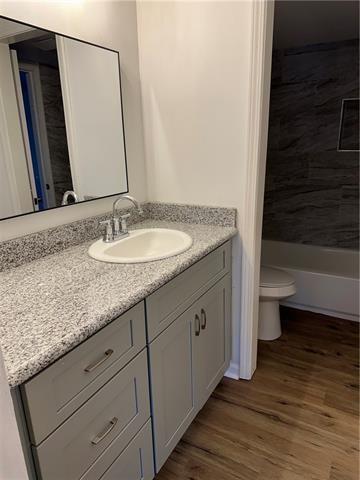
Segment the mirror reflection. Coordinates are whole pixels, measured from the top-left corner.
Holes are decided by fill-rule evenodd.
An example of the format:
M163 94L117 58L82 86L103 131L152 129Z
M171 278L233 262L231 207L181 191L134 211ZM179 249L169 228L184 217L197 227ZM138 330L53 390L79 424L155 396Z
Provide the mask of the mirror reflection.
M90 200L128 191L126 159L122 107L119 56L117 52L12 21L0 17L0 219Z

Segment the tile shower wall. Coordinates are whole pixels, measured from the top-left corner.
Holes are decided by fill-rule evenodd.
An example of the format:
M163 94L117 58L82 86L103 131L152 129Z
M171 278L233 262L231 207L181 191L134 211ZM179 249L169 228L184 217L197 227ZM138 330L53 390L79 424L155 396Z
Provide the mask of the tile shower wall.
M72 177L71 175L66 131L60 78L59 69L40 64L40 74L43 98L47 133L55 194L56 205L61 205L62 197L66 190L73 190Z
M341 106L342 99L358 97L359 46L357 40L338 43L330 43L273 51L273 57L268 146L263 227L263 238L296 243L355 249L359 247L359 154L355 152L338 152L337 147Z

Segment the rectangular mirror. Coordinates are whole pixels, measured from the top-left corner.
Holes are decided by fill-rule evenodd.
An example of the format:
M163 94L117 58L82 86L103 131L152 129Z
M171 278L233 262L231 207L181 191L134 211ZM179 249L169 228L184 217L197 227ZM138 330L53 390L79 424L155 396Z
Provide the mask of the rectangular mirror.
M8 218L108 196L128 192L128 185L121 91L119 52L87 43L0 17L0 219Z

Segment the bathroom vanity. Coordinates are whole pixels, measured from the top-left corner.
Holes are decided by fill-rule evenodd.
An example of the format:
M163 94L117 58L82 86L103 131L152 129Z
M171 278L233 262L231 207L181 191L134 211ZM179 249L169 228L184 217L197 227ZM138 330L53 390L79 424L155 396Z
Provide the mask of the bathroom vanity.
M236 233L236 210L225 208L148 203L141 205L132 197L124 195L129 189L119 52L7 18L0 18L0 114L6 149L1 157L3 177L0 192L0 220L57 208L68 208L69 203L87 202L118 195L110 212L0 243L0 345L6 371L0 387L10 389L16 420L8 394L7 399L13 425L17 425L22 443L15 434L18 450L22 448L30 480L151 480L160 469L229 366L231 330L231 239ZM124 199L131 202L138 208L117 210ZM101 239L99 223L105 228ZM1 442L8 442L2 431Z
M15 358L15 350L11 350L7 363L17 417L31 479L51 480L152 479L162 466L196 415L203 406L229 366L231 330L231 238L237 231L232 227L185 224L147 220L134 228L175 226L191 235L194 244L188 251L168 259L136 265L116 265L99 262L86 255L89 242L2 273L15 283L27 273L42 279L33 288L32 295L54 277L54 268L64 272L68 265L73 264L72 288L78 281L79 293L63 287L59 293L57 283L43 288L43 297L38 307L38 318L31 318L32 339L16 339L13 348L18 351L22 342L30 346L38 341L42 345L31 352L23 344L25 357L11 369L9 357ZM87 329L83 328L84 309L83 301L86 296L91 307L91 320L86 319ZM59 310L58 300L64 317L44 319L44 312L51 317ZM13 315L24 311L26 297ZM36 301L28 306L32 316L36 310ZM116 304L124 313L112 316ZM101 295L106 297L102 311ZM14 335L21 335L21 324L19 330ZM5 311L12 306L3 305Z

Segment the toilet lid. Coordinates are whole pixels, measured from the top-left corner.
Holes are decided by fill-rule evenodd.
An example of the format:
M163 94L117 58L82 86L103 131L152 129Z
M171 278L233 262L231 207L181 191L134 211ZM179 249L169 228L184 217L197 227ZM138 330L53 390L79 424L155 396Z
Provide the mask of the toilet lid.
M260 273L260 287L281 287L290 285L294 283L294 278L288 273L282 270L275 268L262 266Z

